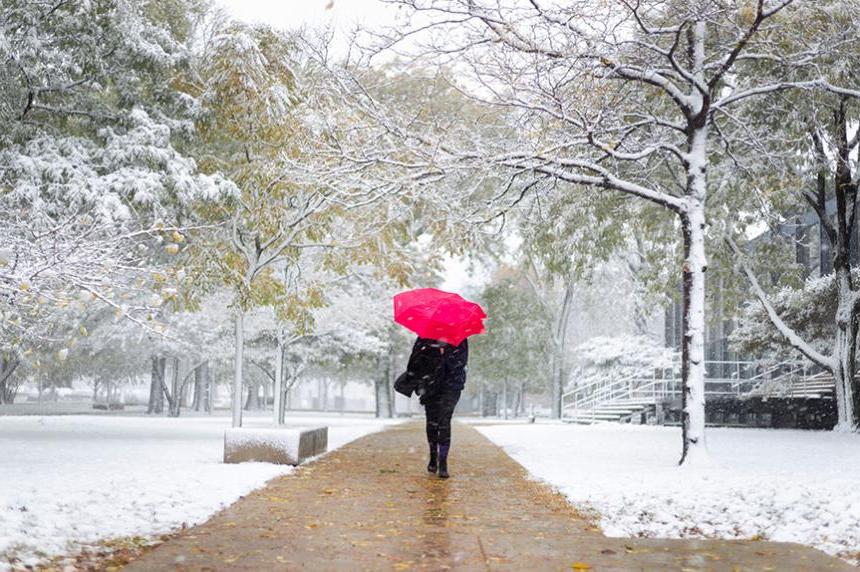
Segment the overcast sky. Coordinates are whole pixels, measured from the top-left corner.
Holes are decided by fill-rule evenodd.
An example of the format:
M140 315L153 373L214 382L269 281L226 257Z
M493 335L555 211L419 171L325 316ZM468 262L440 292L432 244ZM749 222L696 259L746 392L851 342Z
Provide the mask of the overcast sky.
M262 22L281 29L295 29L306 25L317 26L334 26L342 39L357 23L370 27L380 27L393 23L396 9L377 0L216 0L234 16L247 22Z

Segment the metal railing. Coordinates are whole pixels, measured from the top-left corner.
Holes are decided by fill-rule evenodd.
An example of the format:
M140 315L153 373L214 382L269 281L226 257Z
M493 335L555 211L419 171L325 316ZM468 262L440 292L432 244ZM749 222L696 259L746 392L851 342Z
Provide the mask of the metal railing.
M621 418L650 405L680 397L682 384L676 368L656 369L650 378L630 374L619 377L617 371L593 375L562 396L562 416L576 419ZM790 360L768 365L752 361L715 361L705 361L706 372L711 373L705 380L705 397L731 397L739 399L769 395L776 395L774 388L781 388L782 393L790 395L799 380L820 382L823 378L820 372L811 373L813 368L802 362Z

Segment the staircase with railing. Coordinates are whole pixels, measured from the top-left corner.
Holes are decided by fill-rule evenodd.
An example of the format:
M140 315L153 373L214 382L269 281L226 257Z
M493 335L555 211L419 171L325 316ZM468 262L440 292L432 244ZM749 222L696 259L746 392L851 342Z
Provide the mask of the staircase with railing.
M562 396L562 418L567 421L586 424L611 421L627 421L636 415L654 412L661 404L681 398L681 381L675 370L662 370L654 372L651 378L633 375L620 376L612 374L596 375L582 381L572 390ZM748 399L753 398L832 399L834 390L833 378L825 373L813 371L801 362L786 361L764 367L759 362L733 361L707 361L706 366L705 397L712 398Z
M835 388L833 376L825 371L812 372L804 365L802 368L794 370L791 374L780 378L763 380L755 386L746 394L747 398L757 397L762 399L775 398L808 399L833 399Z

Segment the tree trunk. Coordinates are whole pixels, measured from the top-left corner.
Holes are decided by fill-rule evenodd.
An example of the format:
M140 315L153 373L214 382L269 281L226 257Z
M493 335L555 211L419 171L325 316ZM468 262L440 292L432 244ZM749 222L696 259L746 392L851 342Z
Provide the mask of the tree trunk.
M283 370L283 379L279 409L278 424L284 424L286 412L290 407L291 400L290 393L293 384L293 380L289 377L290 375L288 368L284 367Z
M508 420L508 381L506 378L503 383L502 402L502 415L503 419Z
M13 404L17 391L17 384L12 383L12 376L20 364L20 359L16 356L7 352L3 352L0 362L0 404L4 403L9 404Z
M194 379L192 403L191 408L195 411L199 412L203 406L205 390L206 377L204 368L207 364L207 362L202 362L194 371Z
M824 226L820 224L819 227L820 254L819 259L819 272L822 277L830 274L833 270L833 259L832 248ZM823 186L827 186L825 182Z
M284 369L283 365L284 357L284 347L283 330L279 325L277 328L277 346L275 356L275 362L273 388L273 420L275 425L282 425L284 422L284 398L283 375Z
M255 381L250 381L248 384L248 390L245 405L245 409L251 411L257 411L261 409L259 395L260 383Z
M483 415L485 417L497 415L498 411L498 393L494 391L485 392Z
M168 413L169 417L180 417L182 391L180 373L180 361L178 357L174 357L172 361L172 380L170 393L167 393L167 389L165 385L165 393L168 401L169 409Z
M391 357L390 352L386 352L379 356L377 364L377 374L374 382L375 388L375 414L377 418L392 418L391 395L389 388L389 372L391 368Z
M852 288L850 270L838 261L836 275L839 300L836 317L836 330L833 354L835 390L837 405L837 431L856 431L860 425L857 420L860 409L855 377L856 369L856 348L858 332L858 321L854 309L855 303L854 299L855 293Z
M197 372L200 376L200 396L197 411L203 410L207 413L212 413L212 373L209 368L209 361L207 360L200 364L200 367L197 368Z
M514 393L514 400L512 410L514 418L517 418L519 414L521 398L520 386L517 386Z
M206 413L211 414L212 412L212 405L214 397L214 386L211 369L208 360L202 364L201 368L204 372L205 385L204 400L204 409Z
M852 157L854 144L849 142L848 132L847 97L843 96L834 114L837 147L834 191L836 202L836 246L833 260L838 298L835 343L833 356L838 416L836 429L842 431L856 431L860 426L860 389L855 378L856 368L856 347L858 327L858 301L851 274L851 245L856 224L858 185L852 172Z
M687 118L686 195L685 204L680 213L684 245L683 293L682 394L682 453L679 464L707 456L705 437L705 372L704 349L705 315L705 274L707 267L705 245L707 181L709 100L698 90L693 90L690 111ZM706 23L700 19L688 30L690 69L700 83L704 83Z
M519 390L519 395L520 413L525 414L526 409L525 404L525 382L521 382Z
M704 202L692 200L688 210L682 216L685 258L683 270L683 306L682 381L682 453L679 465L690 459L705 455L705 376L704 349L705 314L705 273L707 266L705 254L705 211Z
M195 385L187 382L193 378L196 383L197 369L196 367L187 374L188 378L182 379L180 389L181 394L180 407L190 408L190 405L194 397Z
M551 418L560 419L562 415L562 400L565 382L567 377L565 360L567 332L573 297L573 290L572 279L567 277L560 312L556 326L554 339L555 345L553 358L551 395L552 403Z
M232 388L232 427L241 427L242 423L242 405L243 365L244 343L244 311L241 307L237 305L235 321L235 333L234 377Z
M398 374L394 369L395 357L394 343L389 343L387 357L385 375L385 390L387 393L387 414L390 419L396 417L396 396L394 388L394 383Z
M153 355L151 358L151 379L149 401L147 410L147 414L161 414L163 411L163 405L164 399L163 390L164 378L166 366L166 359Z

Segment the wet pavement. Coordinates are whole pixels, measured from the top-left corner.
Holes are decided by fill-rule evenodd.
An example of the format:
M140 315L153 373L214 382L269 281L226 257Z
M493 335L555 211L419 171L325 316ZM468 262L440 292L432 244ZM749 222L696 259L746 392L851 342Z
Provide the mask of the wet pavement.
M547 486L529 479L523 468L469 425L455 424L450 462L451 480L442 480L425 472L426 450L422 423L412 422L366 436L250 494L201 525L189 529L151 551L126 567L126 571L163 570L640 570L777 571L858 570L819 551L795 544L743 541L613 539L603 536L597 527Z

